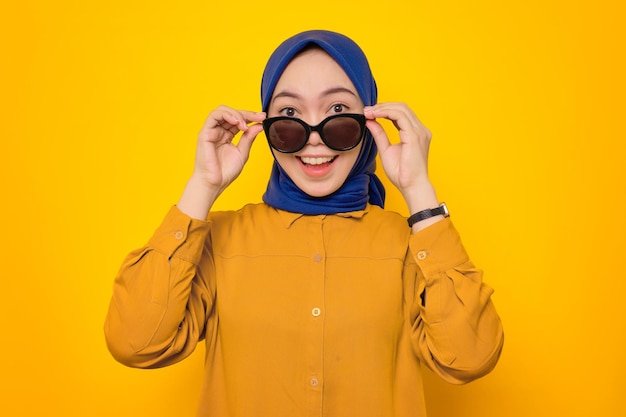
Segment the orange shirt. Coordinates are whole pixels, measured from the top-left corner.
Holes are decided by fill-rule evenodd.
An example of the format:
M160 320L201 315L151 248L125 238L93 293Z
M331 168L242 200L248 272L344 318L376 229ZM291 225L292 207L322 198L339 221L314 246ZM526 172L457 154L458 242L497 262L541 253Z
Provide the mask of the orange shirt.
M420 417L425 415L420 368L422 363L449 382L464 383L488 373L497 362L503 342L502 325L490 299L493 290L482 282L482 273L471 263L449 218L412 235L404 217L372 205L359 212L334 215L305 216L274 209L264 204L253 204L236 211L211 213L207 222L192 219L173 207L146 246L131 253L123 264L116 281L104 331L112 356L128 366L149 368L169 365L187 357L202 339L206 344L206 375L197 416L244 417L298 417L303 416L362 417Z

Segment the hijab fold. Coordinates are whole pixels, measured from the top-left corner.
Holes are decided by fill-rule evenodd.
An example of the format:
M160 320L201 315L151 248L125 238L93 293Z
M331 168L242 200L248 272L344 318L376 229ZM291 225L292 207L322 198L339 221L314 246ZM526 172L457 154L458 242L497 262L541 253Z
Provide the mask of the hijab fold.
M370 132L367 130L356 162L343 185L332 194L322 197L313 197L300 190L278 163L274 162L269 182L263 200L266 204L279 209L309 215L332 214L363 210L368 202L383 208L385 196L384 186L375 174L377 147ZM377 104L377 88L366 57L360 47L346 36L333 32L321 30L314 30L300 33L284 41L272 54L263 73L261 89L262 110L267 111L277 82L288 64L298 53L311 44L318 46L332 57L346 73L354 85L365 106Z

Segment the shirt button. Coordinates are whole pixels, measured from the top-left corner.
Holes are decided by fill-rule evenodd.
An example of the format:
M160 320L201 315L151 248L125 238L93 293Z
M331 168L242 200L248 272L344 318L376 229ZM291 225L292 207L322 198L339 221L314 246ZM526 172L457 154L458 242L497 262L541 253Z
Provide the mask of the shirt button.
M420 260L424 260L426 259L428 255L427 252L422 250L417 253L417 258Z
M312 315L315 317L319 317L321 314L321 309L316 307L312 309Z
M319 382L317 378L315 377L311 377L310 380L310 385L313 387L317 387L319 384Z
M184 237L184 233L181 231L177 231L174 233L174 237L178 240L180 240Z
M322 260L322 255L320 253L316 253L313 258L314 262L318 263L319 262Z

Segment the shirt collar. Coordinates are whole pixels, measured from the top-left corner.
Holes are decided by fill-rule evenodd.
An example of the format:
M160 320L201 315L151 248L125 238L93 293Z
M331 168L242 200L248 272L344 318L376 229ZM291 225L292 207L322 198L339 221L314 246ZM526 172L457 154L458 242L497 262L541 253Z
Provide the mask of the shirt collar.
M275 209L279 216L285 228L289 228L298 220L303 217L312 217L300 213L296 213L282 210L278 209ZM355 211L343 213L337 213L333 215L346 218L361 218L371 210L371 205L368 203L364 209L362 210ZM321 216L329 216L327 215L318 215Z

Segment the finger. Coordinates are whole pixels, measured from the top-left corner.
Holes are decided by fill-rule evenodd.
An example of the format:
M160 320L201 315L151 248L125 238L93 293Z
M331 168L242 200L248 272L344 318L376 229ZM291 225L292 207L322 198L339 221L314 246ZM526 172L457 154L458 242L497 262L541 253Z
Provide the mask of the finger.
M400 102L386 102L384 103L379 103L373 106L376 110L387 111L398 111L406 115L407 119L409 119L412 123L419 124L421 123L413 111L406 103Z
M241 111L228 108L221 115L224 122L218 122L218 126L230 132L233 136L237 135L240 131L244 132L248 130L248 123L258 123L263 121L266 117L264 112Z
M231 110L224 106L220 106L215 110L210 113L204 123L200 132L199 136L205 139L211 136L211 132L215 129L219 129L228 130L231 134L236 134L237 130L233 132L231 129L233 126L233 119L231 116L231 121L226 120L225 115Z
M373 107L376 113L380 112L380 117L390 116L391 118L395 114L397 115L402 114L406 116L406 120L408 120L413 127L420 129L427 129L424 125L419 119L410 107L404 103L391 102L389 103L380 103Z
M264 112L257 112L241 110L240 112L244 121L248 123L259 123L263 121L266 117L266 113Z
M219 136L212 135L211 132L217 129L228 132L226 140L230 140L240 132L248 130L248 123L264 121L265 116L264 112L241 111L222 105L210 113L200 133L200 138L207 139L214 136L216 140Z
M384 129L377 121L373 120L366 120L366 126L371 133L378 148L380 154L382 155L391 145L390 141Z
M266 117L265 112L256 112L244 110L237 110L229 109L223 113L224 120L243 131L247 130L249 123L258 123L263 121Z
M366 109L366 116L377 118L382 118L390 120L398 130L408 130L417 126L417 118L404 106L402 106L397 103L384 103Z
M229 123L234 125L238 125L240 120L242 120L245 118L240 114L243 113L230 107L222 105L210 112L205 122L205 127L211 128L224 125L225 121ZM246 112L249 113L255 113L253 112Z
M432 136L430 131L425 127L409 107L402 103L381 103L374 106L368 107L365 109L367 117L374 118L384 118L390 120L399 131L411 132L415 132L418 138L429 140ZM403 142L409 139L409 136L405 136L401 134L400 137Z
M226 112L223 114L223 118L230 126L226 127L228 124L222 124L221 127L225 128L230 131L233 132L232 128L235 128L237 130L233 133L235 134L239 131L246 131L248 127L244 117L241 113L242 112L234 111L232 112Z
M245 159L247 160L253 143L258 134L263 130L263 126L260 124L256 124L249 126L248 131L244 132L239 140L237 147L239 148L242 155L245 155Z

